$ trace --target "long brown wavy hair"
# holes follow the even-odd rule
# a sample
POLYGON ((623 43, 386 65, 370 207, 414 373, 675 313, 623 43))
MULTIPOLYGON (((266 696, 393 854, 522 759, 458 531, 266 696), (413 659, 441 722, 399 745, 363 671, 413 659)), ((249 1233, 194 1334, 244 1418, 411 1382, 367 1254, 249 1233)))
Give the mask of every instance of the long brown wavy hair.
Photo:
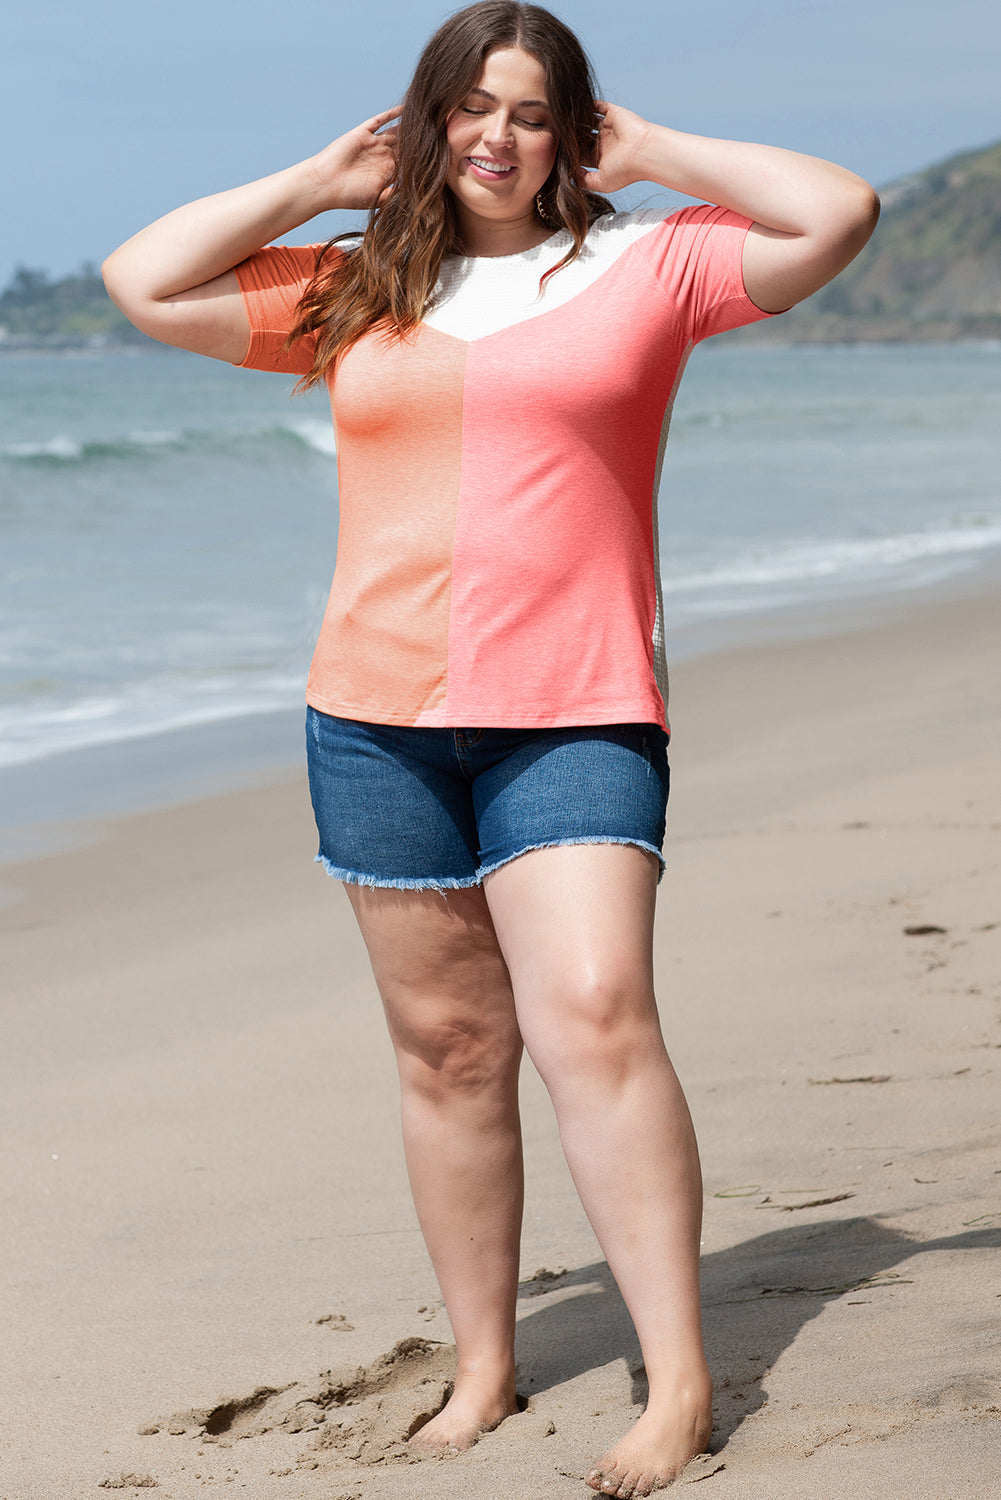
POLYGON ((502 48, 519 48, 537 59, 543 68, 557 148, 554 166, 540 193, 543 222, 554 230, 567 229, 574 243, 549 276, 577 257, 592 221, 613 209, 609 201, 580 186, 579 169, 591 163, 594 144, 596 85, 588 59, 574 32, 544 8, 511 0, 481 0, 448 19, 426 44, 404 99, 398 128, 396 172, 392 194, 373 208, 360 244, 333 258, 326 255, 333 245, 357 235, 338 235, 320 250, 315 273, 297 308, 298 319, 285 346, 307 334, 318 333, 313 367, 300 383, 303 390, 321 381, 341 354, 377 323, 400 339, 415 329, 426 312, 445 256, 462 252, 453 197, 445 182, 450 162, 445 130, 450 116, 478 83, 487 55, 502 48))

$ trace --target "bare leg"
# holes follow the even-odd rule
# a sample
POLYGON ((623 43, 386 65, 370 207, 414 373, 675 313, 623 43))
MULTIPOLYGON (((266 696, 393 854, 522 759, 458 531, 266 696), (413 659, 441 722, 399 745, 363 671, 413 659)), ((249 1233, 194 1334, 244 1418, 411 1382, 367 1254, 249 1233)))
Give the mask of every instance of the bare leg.
POLYGON ((619 1496, 645 1495, 671 1482, 694 1455, 707 1449, 711 1431, 711 1385, 702 1342, 698 1271, 702 1189, 697 1147, 687 1105, 663 1043, 652 987, 652 927, 656 881, 655 860, 634 846, 598 845, 542 849, 518 858, 486 878, 487 898, 511 977, 523 1041, 552 1096, 567 1159, 583 1204, 636 1326, 649 1380, 649 1403, 636 1425, 587 1477, 592 1488, 619 1496))
POLYGON ((523 1175, 517 1089, 522 1047, 508 975, 482 891, 415 892, 346 886, 370 955, 387 1016, 399 1070, 405 1155, 417 1214, 446 1305, 457 1347, 457 1373, 453 1395, 441 1413, 414 1435, 413 1445, 427 1449, 464 1448, 516 1410, 513 1343, 523 1194, 523 1175))

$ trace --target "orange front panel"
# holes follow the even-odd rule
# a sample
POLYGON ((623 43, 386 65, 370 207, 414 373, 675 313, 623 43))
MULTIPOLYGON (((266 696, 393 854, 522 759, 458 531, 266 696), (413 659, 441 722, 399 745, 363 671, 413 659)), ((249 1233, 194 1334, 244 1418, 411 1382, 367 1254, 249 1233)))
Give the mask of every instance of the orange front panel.
POLYGON ((340 717, 399 724, 444 723, 452 563, 462 452, 462 392, 468 345, 424 326, 404 344, 370 333, 344 355, 332 384, 332 403, 338 436, 340 519, 336 573, 306 692, 310 704, 340 717))

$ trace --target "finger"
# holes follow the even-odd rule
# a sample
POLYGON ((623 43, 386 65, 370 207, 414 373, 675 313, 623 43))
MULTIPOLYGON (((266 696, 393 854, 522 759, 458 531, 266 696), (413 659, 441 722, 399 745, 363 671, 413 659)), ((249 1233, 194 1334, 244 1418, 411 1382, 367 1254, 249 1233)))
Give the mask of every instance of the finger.
POLYGON ((363 122, 363 128, 374 133, 402 115, 403 105, 399 104, 378 114, 363 122))

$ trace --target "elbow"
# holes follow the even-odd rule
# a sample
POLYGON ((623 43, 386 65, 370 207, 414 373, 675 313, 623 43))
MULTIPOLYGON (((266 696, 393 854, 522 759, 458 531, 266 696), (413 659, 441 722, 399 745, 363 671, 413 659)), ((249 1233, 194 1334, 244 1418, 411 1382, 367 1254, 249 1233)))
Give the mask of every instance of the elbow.
POLYGON ((857 221, 867 241, 876 227, 880 215, 881 207, 880 199, 876 190, 869 183, 861 183, 857 208, 857 221))
POLYGON ((119 255, 120 251, 115 251, 104 260, 101 266, 101 274, 105 289, 112 302, 124 311, 122 304, 124 292, 119 255))
POLYGON ((107 257, 101 265, 101 273, 106 292, 113 303, 135 327, 153 337, 157 336, 151 329, 150 311, 154 302, 148 291, 135 273, 135 268, 122 247, 107 257))
POLYGON ((827 225, 818 237, 818 244, 823 246, 823 257, 827 264, 826 281, 838 274, 856 258, 868 242, 876 227, 880 211, 879 196, 872 187, 861 179, 856 179, 837 205, 832 204, 827 225))
POLYGON ((857 186, 846 212, 844 228, 844 240, 851 260, 862 250, 874 232, 879 218, 881 205, 878 193, 870 184, 858 178, 857 186))

